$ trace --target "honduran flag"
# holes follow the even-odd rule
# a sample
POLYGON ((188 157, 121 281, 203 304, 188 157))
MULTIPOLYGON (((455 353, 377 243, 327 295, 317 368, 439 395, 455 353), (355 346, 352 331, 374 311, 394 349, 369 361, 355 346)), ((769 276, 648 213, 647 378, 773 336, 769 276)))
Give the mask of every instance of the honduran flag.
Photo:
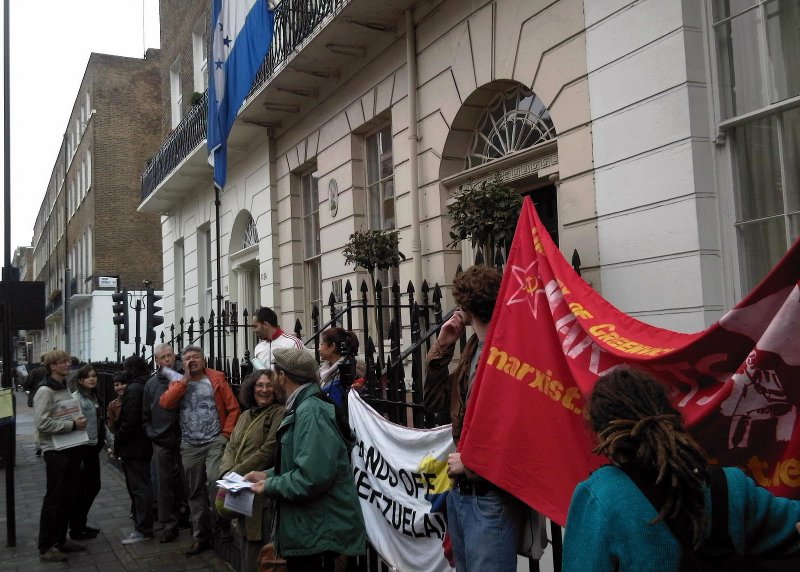
POLYGON ((227 158, 227 139, 242 103, 250 90, 256 73, 266 58, 272 38, 274 18, 266 0, 212 0, 211 60, 209 70, 207 142, 210 163, 214 166, 214 182, 220 188, 224 187, 226 180, 227 158))

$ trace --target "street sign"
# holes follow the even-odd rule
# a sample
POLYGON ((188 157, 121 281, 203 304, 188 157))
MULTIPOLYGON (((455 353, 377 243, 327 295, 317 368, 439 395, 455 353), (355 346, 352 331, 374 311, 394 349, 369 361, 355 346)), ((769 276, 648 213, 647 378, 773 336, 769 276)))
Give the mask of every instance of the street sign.
POLYGON ((101 276, 97 277, 98 284, 98 288, 116 288, 117 284, 117 277, 101 276))

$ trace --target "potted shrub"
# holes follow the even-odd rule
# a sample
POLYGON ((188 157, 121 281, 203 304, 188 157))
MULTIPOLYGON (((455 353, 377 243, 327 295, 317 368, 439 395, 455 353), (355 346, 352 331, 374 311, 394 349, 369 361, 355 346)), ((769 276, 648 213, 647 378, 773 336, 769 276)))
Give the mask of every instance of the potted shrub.
POLYGON ((498 177, 491 179, 486 179, 476 184, 472 183, 465 184, 452 193, 453 200, 449 207, 448 215, 453 224, 450 233, 452 241, 448 246, 454 246, 464 240, 469 240, 472 246, 483 252, 489 263, 493 263, 492 253, 498 248, 506 255, 513 239, 522 203, 522 196, 513 189, 504 185, 498 177))

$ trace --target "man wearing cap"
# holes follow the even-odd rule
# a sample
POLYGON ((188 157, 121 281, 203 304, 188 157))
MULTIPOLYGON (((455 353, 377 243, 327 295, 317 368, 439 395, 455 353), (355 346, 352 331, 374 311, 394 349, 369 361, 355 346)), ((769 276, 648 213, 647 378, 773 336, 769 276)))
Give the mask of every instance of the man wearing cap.
POLYGON ((332 571, 336 559, 341 555, 355 556, 365 552, 365 527, 354 485, 349 455, 353 440, 348 427, 338 427, 334 405, 323 395, 316 382, 318 366, 312 355, 302 349, 274 348, 273 353, 276 376, 274 389, 277 399, 286 404, 285 416, 278 430, 277 439, 280 444, 274 468, 265 473, 256 470, 245 477, 253 483, 253 492, 276 498, 279 505, 279 515, 275 538, 275 550, 287 560, 287 571, 332 571))
POLYGON ((220 477, 218 469, 225 447, 240 415, 239 405, 222 372, 206 368, 202 349, 197 346, 187 346, 181 354, 185 372, 183 379, 173 381, 159 399, 159 405, 168 410, 179 409, 181 432, 180 453, 186 479, 187 494, 191 516, 194 542, 185 552, 186 556, 192 556, 210 548, 212 535, 211 492, 215 490, 214 483, 220 477))

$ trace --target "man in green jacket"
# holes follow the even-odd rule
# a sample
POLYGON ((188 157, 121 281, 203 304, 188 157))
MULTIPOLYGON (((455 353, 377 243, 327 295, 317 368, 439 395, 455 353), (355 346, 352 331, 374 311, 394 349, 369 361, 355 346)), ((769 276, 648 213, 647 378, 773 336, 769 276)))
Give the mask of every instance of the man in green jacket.
POLYGON ((267 472, 254 471, 245 476, 254 483, 251 489, 257 494, 264 494, 278 499, 278 521, 275 538, 276 551, 287 560, 287 571, 333 571, 335 559, 341 555, 359 555, 365 552, 365 527, 353 480, 349 454, 350 445, 338 429, 334 404, 325 399, 316 382, 318 366, 312 355, 304 350, 289 348, 275 348, 273 352, 276 377, 274 389, 277 399, 286 403, 286 413, 277 433, 278 449, 274 468, 267 472))

